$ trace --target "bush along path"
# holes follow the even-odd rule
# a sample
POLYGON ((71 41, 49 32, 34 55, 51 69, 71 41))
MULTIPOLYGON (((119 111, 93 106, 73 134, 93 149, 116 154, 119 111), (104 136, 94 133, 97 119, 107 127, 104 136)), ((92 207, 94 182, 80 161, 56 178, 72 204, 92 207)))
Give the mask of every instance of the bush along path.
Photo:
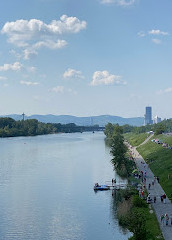
POLYGON ((161 178, 160 180, 157 176, 155 177, 151 170, 137 150, 136 147, 132 147, 131 145, 127 144, 132 154, 136 164, 139 171, 143 172, 143 181, 150 197, 153 201, 151 203, 153 207, 159 223, 160 225, 161 230, 165 240, 172 240, 172 206, 171 202, 166 195, 160 184, 161 182, 161 178), (164 199, 161 197, 163 196, 167 197, 164 199), (155 203, 154 201, 155 198, 155 203))

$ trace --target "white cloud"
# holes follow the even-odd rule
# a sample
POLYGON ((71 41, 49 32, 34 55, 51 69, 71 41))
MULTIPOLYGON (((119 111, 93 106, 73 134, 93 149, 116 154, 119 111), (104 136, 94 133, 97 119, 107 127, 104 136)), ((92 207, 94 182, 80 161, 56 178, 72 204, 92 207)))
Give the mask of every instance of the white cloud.
POLYGON ((126 82, 121 80, 121 76, 113 75, 111 74, 107 71, 98 71, 94 72, 91 83, 92 86, 102 85, 102 84, 106 85, 110 85, 114 84, 119 85, 125 85, 126 83, 126 82))
POLYGON ((51 40, 48 40, 44 41, 40 41, 33 45, 32 48, 34 49, 38 49, 44 47, 46 47, 50 49, 59 49, 65 47, 67 44, 68 43, 64 40, 53 41, 51 40))
POLYGON ((76 91, 70 88, 66 88, 63 86, 56 86, 51 89, 49 89, 50 92, 61 93, 70 93, 74 95, 78 94, 77 93, 76 91))
POLYGON ((64 93, 64 86, 58 86, 54 87, 51 89, 50 90, 50 91, 58 93, 64 93))
POLYGON ((135 4, 136 0, 101 0, 101 3, 104 4, 110 4, 115 3, 117 5, 126 7, 124 6, 130 6, 134 4, 135 4))
POLYGON ((169 35, 169 33, 168 32, 164 32, 159 30, 152 30, 148 32, 150 35, 169 35))
POLYGON ((72 69, 68 68, 67 71, 64 72, 63 77, 66 78, 77 78, 82 79, 85 77, 83 76, 81 71, 79 71, 72 69))
POLYGON ((31 73, 35 73, 37 69, 37 68, 32 66, 30 67, 26 67, 27 72, 31 73))
POLYGON ((141 31, 136 34, 140 37, 145 37, 146 35, 144 31, 141 31))
MULTIPOLYGON (((78 18, 74 17, 69 17, 65 15, 64 15, 60 17, 60 20, 54 20, 49 24, 47 24, 42 21, 37 19, 25 20, 21 19, 14 22, 6 22, 1 31, 2 34, 6 34, 8 37, 8 41, 13 44, 19 47, 27 47, 34 42, 38 44, 38 46, 40 41, 54 41, 54 37, 57 41, 57 37, 58 37, 64 34, 75 33, 77 33, 86 28, 87 23, 85 22, 87 21, 80 21, 78 18)), ((55 48, 62 46, 64 46, 65 42, 64 40, 58 40, 58 42, 56 42, 55 48)), ((44 44, 47 46, 44 42, 43 46, 44 44)))
POLYGON ((21 80, 20 83, 20 84, 30 86, 40 85, 39 84, 38 82, 34 82, 26 81, 21 80))
POLYGON ((163 42, 159 39, 154 38, 153 40, 152 38, 152 42, 156 44, 161 44, 163 42))
POLYGON ((114 3, 114 0, 102 0, 101 3, 103 4, 107 4, 114 3))
POLYGON ((21 58, 21 54, 20 54, 13 49, 8 52, 13 55, 19 60, 21 58))
POLYGON ((172 87, 169 87, 169 88, 162 90, 160 90, 156 93, 159 95, 168 93, 172 93, 172 87))
POLYGON ((34 50, 32 49, 25 49, 24 51, 23 49, 24 59, 27 60, 39 54, 34 50))
POLYGON ((1 76, 0 75, 0 80, 7 80, 7 77, 1 76))
POLYGON ((2 66, 0 66, 0 71, 9 71, 7 70, 17 71, 21 70, 23 66, 22 65, 21 63, 17 62, 16 62, 12 64, 5 64, 2 66))
POLYGON ((26 71, 30 73, 34 73, 36 72, 36 68, 32 66, 28 66, 27 68, 27 66, 23 66, 20 62, 16 62, 12 64, 5 64, 1 66, 0 67, 0 71, 11 71, 9 70, 14 71, 18 72, 16 71, 22 71, 20 70, 25 71, 26 71))
POLYGON ((172 88, 168 88, 164 90, 165 93, 169 93, 172 92, 172 88))

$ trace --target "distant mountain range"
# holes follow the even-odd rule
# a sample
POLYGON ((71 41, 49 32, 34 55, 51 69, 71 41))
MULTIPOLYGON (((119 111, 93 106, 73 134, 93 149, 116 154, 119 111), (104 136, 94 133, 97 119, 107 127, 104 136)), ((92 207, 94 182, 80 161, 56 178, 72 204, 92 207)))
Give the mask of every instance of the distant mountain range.
MULTIPOLYGON (((37 115, 25 116, 25 119, 36 119, 41 122, 46 123, 59 123, 63 124, 74 123, 79 126, 84 126, 95 125, 97 124, 102 127, 106 125, 107 123, 111 123, 115 124, 118 123, 119 125, 130 124, 128 125, 138 126, 142 126, 144 122, 144 118, 142 117, 127 118, 123 118, 118 116, 104 115, 97 116, 83 117, 79 117, 68 115, 54 115, 48 114, 50 115, 37 115)), ((22 120, 22 115, 14 114, 10 115, 6 115, 0 116, 1 117, 10 117, 16 120, 22 120)))

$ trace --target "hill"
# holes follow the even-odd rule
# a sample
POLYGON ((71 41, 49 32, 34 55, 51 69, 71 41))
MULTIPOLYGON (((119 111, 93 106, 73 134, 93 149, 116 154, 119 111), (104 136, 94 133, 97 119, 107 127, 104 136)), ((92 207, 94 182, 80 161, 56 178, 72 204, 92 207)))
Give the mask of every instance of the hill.
MULTIPOLYGON (((50 114, 46 115, 37 115, 25 116, 25 119, 36 119, 41 122, 46 123, 59 123, 63 124, 74 123, 79 126, 99 125, 99 126, 104 127, 107 123, 111 122, 110 123, 114 124, 118 123, 119 125, 123 125, 127 124, 135 126, 142 126, 144 122, 144 118, 142 117, 127 118, 123 118, 118 116, 104 115, 97 116, 83 117, 79 117, 68 115, 53 115, 50 114)), ((14 115, 6 115, 0 116, 1 117, 10 117, 14 119, 15 120, 20 120, 22 119, 22 115, 12 114, 14 115)))

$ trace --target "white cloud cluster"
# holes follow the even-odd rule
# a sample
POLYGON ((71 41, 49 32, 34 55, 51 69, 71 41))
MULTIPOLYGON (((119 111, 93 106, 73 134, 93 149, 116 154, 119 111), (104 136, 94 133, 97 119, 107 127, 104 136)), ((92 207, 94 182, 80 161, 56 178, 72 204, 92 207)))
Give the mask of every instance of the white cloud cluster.
POLYGON ((61 93, 61 94, 66 93, 71 93, 75 95, 78 93, 74 90, 70 88, 66 88, 63 86, 56 86, 51 89, 49 89, 50 92, 61 93))
POLYGON ((49 90, 56 93, 64 93, 64 86, 58 86, 54 87, 51 89, 49 90))
POLYGON ((21 80, 20 83, 20 84, 30 86, 40 85, 39 84, 38 82, 34 82, 26 81, 21 80))
POLYGON ((164 32, 160 30, 152 30, 148 32, 149 34, 154 35, 169 35, 169 33, 168 32, 164 32))
MULTIPOLYGON (((141 31, 136 34, 140 37, 144 37, 148 35, 159 37, 162 36, 160 37, 164 36, 168 36, 170 34, 167 32, 165 32, 158 29, 155 30, 156 29, 151 30, 147 32, 141 31)), ((152 42, 156 44, 161 44, 162 42, 162 40, 158 38, 152 38, 152 42)))
POLYGON ((169 88, 162 90, 160 90, 156 93, 159 95, 168 93, 172 93, 172 87, 169 87, 169 88))
POLYGON ((38 49, 44 47, 46 47, 50 49, 57 49, 65 47, 67 44, 68 43, 64 40, 59 40, 55 41, 49 40, 45 40, 47 41, 40 41, 36 43, 32 46, 34 50, 35 49, 38 49))
POLYGON ((91 83, 92 86, 103 85, 101 84, 106 85, 110 85, 114 84, 119 85, 125 85, 126 83, 126 82, 121 80, 121 76, 113 75, 111 74, 107 71, 98 71, 94 72, 91 83))
POLYGON ((70 34, 77 33, 86 28, 86 21, 81 21, 75 17, 69 17, 66 15, 60 16, 60 20, 54 20, 49 24, 47 24, 42 21, 37 19, 25 20, 21 19, 14 22, 6 22, 1 31, 2 34, 6 34, 8 38, 8 41, 18 47, 26 48, 26 52, 24 52, 25 59, 28 59, 32 54, 37 55, 36 50, 42 47, 46 47, 50 49, 57 49, 65 47, 68 43, 64 40, 58 39, 60 37, 65 34, 70 34))
POLYGON ((73 70, 75 69, 68 68, 67 71, 64 72, 63 77, 66 78, 73 78, 82 79, 85 77, 83 76, 81 71, 73 70))
POLYGON ((140 37, 145 37, 146 35, 144 31, 141 31, 136 34, 140 37))
POLYGON ((24 59, 27 60, 37 55, 38 53, 33 49, 24 49, 23 51, 24 59))
POLYGON ((6 71, 10 70, 14 71, 18 71, 22 69, 22 64, 18 62, 16 62, 12 64, 5 64, 2 66, 0 66, 0 71, 6 71))
POLYGON ((117 5, 127 7, 125 6, 130 6, 134 4, 135 4, 136 0, 101 0, 101 3, 104 4, 110 4, 115 3, 117 5))

